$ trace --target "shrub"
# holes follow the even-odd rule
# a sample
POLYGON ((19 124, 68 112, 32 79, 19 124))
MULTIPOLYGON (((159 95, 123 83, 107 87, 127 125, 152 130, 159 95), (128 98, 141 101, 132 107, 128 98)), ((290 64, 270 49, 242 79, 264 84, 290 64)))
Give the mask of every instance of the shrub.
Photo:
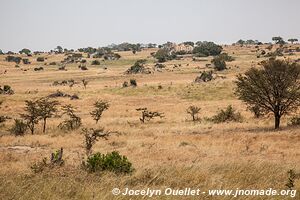
POLYGON ((35 173, 39 173, 43 172, 48 165, 47 164, 47 158, 45 157, 41 160, 43 161, 39 161, 35 163, 31 166, 31 170, 35 173))
POLYGON ((30 64, 29 59, 25 58, 22 59, 23 64, 30 64))
POLYGON ((25 133, 27 129, 27 123, 26 123, 21 119, 14 119, 14 123, 10 130, 10 132, 16 136, 23 136, 25 133))
POLYGON ((291 190, 295 187, 295 183, 297 176, 294 170, 290 169, 292 170, 290 170, 287 172, 288 176, 288 180, 286 184, 284 185, 290 190, 291 190))
POLYGON ((196 106, 192 106, 194 105, 191 106, 190 105, 186 111, 187 113, 191 115, 193 121, 195 121, 199 120, 198 115, 198 114, 200 111, 202 109, 196 106))
POLYGON ((12 86, 6 85, 4 85, 3 88, 0 86, 0 94, 5 94, 10 95, 14 94, 14 92, 11 87, 12 86))
POLYGON ((45 156, 42 160, 35 163, 31 166, 31 170, 35 173, 40 173, 44 171, 46 169, 50 169, 56 166, 62 166, 64 164, 63 155, 63 148, 60 148, 62 149, 56 151, 53 153, 51 153, 51 158, 50 163, 47 162, 47 158, 45 156))
POLYGON ((67 71, 67 70, 65 65, 61 65, 58 69, 58 70, 63 71, 67 71))
POLYGON ((135 110, 140 111, 141 111, 142 117, 141 115, 140 121, 143 123, 145 123, 145 121, 149 121, 154 118, 157 117, 163 118, 164 117, 164 113, 156 112, 147 111, 149 110, 146 108, 139 108, 135 110))
POLYGON ((230 62, 236 60, 231 56, 230 56, 226 53, 221 53, 219 56, 220 58, 227 62, 230 62))
POLYGON ((125 87, 128 87, 129 86, 127 81, 124 81, 122 85, 123 89, 125 87))
POLYGON ((35 70, 33 71, 41 71, 45 69, 42 67, 37 67, 33 69, 35 70))
POLYGON ((221 111, 210 119, 215 123, 220 123, 233 121, 234 122, 241 122, 242 118, 242 117, 240 113, 235 111, 231 105, 230 105, 225 109, 227 110, 219 110, 221 111))
POLYGON ((67 115, 68 118, 66 119, 58 125, 59 128, 63 130, 68 130, 66 131, 78 129, 81 125, 81 118, 75 114, 75 108, 69 104, 62 107, 63 113, 63 115, 67 115))
POLYGON ((56 65, 58 63, 54 62, 50 62, 49 65, 56 65))
POLYGON ((8 56, 4 59, 8 62, 15 62, 16 64, 20 64, 20 63, 22 59, 21 57, 9 56, 11 55, 8 56))
POLYGON ((100 61, 96 60, 93 60, 91 64, 92 65, 100 65, 100 61))
POLYGON ((213 65, 214 63, 214 69, 218 71, 221 71, 227 69, 226 67, 226 63, 224 59, 223 58, 219 56, 215 56, 212 60, 213 61, 211 61, 213 65))
POLYGON ((133 66, 132 66, 124 73, 130 74, 145 73, 152 73, 147 69, 146 69, 144 65, 145 65, 146 61, 145 59, 140 59, 136 61, 133 66))
POLYGON ((300 124, 300 117, 296 116, 292 118, 288 124, 288 125, 293 126, 299 126, 300 124))
POLYGON ((134 87, 137 87, 137 81, 134 79, 130 79, 130 85, 134 87))
POLYGON ((87 70, 89 69, 85 66, 87 65, 80 65, 79 68, 84 71, 87 70))
POLYGON ((105 171, 111 171, 115 173, 130 173, 134 170, 132 166, 132 163, 128 161, 127 157, 125 156, 120 155, 118 151, 114 151, 106 154, 96 153, 88 157, 86 163, 84 163, 84 166, 86 170, 90 172, 105 171))
POLYGON ((155 68, 162 69, 166 67, 167 66, 161 63, 156 63, 154 66, 155 68))
POLYGON ((196 77, 195 82, 207 82, 212 80, 213 78, 213 72, 211 71, 205 71, 201 73, 201 75, 196 77))
POLYGON ((37 62, 44 62, 45 60, 45 58, 43 57, 38 57, 37 60, 37 62))

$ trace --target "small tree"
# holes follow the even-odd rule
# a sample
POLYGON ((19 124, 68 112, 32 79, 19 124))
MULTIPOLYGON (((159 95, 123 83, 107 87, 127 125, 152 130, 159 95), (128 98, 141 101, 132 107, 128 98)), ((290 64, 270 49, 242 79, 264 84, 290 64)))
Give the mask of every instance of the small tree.
POLYGON ((292 43, 293 45, 293 43, 299 41, 297 40, 299 39, 293 38, 287 40, 292 43))
POLYGON ((62 108, 63 112, 63 115, 67 115, 68 117, 69 118, 65 120, 58 125, 59 128, 66 130, 73 130, 78 129, 81 125, 81 118, 75 114, 76 110, 72 105, 68 104, 69 105, 64 105, 62 108))
POLYGON ((130 86, 137 87, 137 83, 136 79, 130 79, 130 86))
POLYGON ((140 121, 143 123, 145 123, 145 121, 149 121, 154 118, 157 117, 163 118, 164 117, 164 113, 156 112, 147 111, 149 110, 146 108, 139 108, 135 110, 140 111, 141 111, 142 117, 141 115, 140 121))
POLYGON ((86 89, 86 85, 87 86, 89 82, 87 80, 83 79, 82 81, 84 88, 85 89, 86 89))
POLYGON ((285 42, 282 37, 278 36, 274 37, 272 39, 275 43, 276 44, 280 44, 281 45, 285 44, 285 42))
POLYGON ((38 104, 39 114, 40 119, 44 120, 43 121, 43 133, 45 133, 46 129, 46 123, 47 119, 53 117, 53 116, 57 111, 57 107, 59 104, 59 102, 55 100, 51 100, 48 98, 42 98, 36 103, 38 104))
POLYGON ((194 105, 191 106, 190 105, 186 111, 187 113, 191 115, 193 121, 199 120, 198 119, 198 114, 200 111, 202 109, 196 106, 192 106, 194 105))
POLYGON ((111 134, 108 132, 104 132, 104 130, 103 128, 97 129, 89 128, 91 129, 83 128, 82 131, 83 136, 84 134, 85 139, 84 143, 86 152, 86 155, 89 156, 92 152, 92 148, 93 146, 99 138, 105 138, 103 139, 107 140, 107 137, 111 134))
POLYGON ((221 71, 227 69, 226 67, 226 63, 224 59, 223 58, 219 56, 215 56, 212 60, 213 61, 211 61, 214 66, 214 69, 218 71, 221 71))
POLYGON ((97 125, 98 122, 101 118, 103 112, 109 108, 109 106, 108 102, 100 100, 98 102, 97 100, 94 104, 94 109, 91 113, 90 111, 90 114, 96 122, 97 125))
POLYGON ((263 69, 252 68, 245 73, 245 75, 238 75, 236 83, 237 87, 235 92, 237 96, 249 106, 249 107, 258 106, 264 114, 270 113, 270 112, 274 114, 275 124, 275 129, 278 129, 280 125, 280 120, 282 116, 288 113, 297 109, 300 105, 300 67, 297 63, 292 63, 288 61, 271 59, 267 61, 262 62, 263 69))
POLYGON ((63 48, 60 46, 58 46, 54 49, 57 50, 58 53, 63 53, 63 48))
POLYGON ((24 114, 19 115, 26 121, 27 125, 31 132, 31 134, 34 134, 35 126, 39 122, 40 118, 39 113, 38 102, 36 101, 27 100, 25 101, 26 107, 23 109, 27 112, 24 114))

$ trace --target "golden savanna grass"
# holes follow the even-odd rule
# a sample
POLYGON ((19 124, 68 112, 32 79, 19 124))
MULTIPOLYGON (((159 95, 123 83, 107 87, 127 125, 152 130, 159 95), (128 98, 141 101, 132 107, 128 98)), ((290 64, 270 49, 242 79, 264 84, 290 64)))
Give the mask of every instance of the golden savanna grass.
MULTIPOLYGON (((79 168, 85 155, 84 140, 80 130, 69 132, 63 132, 56 127, 63 120, 59 118, 48 119, 47 134, 42 134, 41 124, 39 124, 35 135, 27 134, 21 138, 10 134, 8 130, 14 120, 7 121, 0 129, 0 159, 1 163, 0 176, 0 199, 141 199, 141 196, 113 196, 110 191, 116 187, 122 188, 143 189, 149 187, 153 189, 192 187, 204 190, 213 189, 285 189, 288 178, 287 171, 292 169, 300 173, 300 139, 299 128, 286 126, 290 116, 283 118, 280 130, 274 132, 272 116, 267 116, 262 119, 255 119, 245 106, 234 94, 234 81, 237 74, 244 72, 265 58, 257 58, 254 47, 225 46, 224 50, 234 57, 235 61, 227 63, 229 69, 218 73, 219 78, 210 82, 197 84, 192 83, 200 71, 207 70, 206 64, 210 63, 211 57, 193 61, 191 57, 167 62, 167 69, 153 74, 125 75, 124 72, 138 59, 147 59, 147 66, 152 67, 155 61, 149 54, 157 49, 144 50, 135 54, 131 52, 119 52, 122 57, 119 61, 101 61, 100 66, 87 65, 89 70, 83 71, 78 68, 78 64, 69 64, 66 71, 57 71, 58 66, 46 65, 36 62, 36 56, 30 57, 31 65, 20 64, 20 68, 15 68, 15 64, 6 62, 4 56, 0 56, 0 85, 9 84, 15 90, 15 95, 0 95, 0 99, 4 101, 0 114, 18 118, 24 107, 24 101, 44 97, 58 90, 71 94, 77 94, 80 99, 56 98, 62 105, 71 104, 77 107, 79 116, 83 119, 83 126, 91 128, 103 127, 107 130, 114 132, 107 140, 100 140, 94 146, 93 151, 105 153, 115 150, 128 157, 135 169, 133 175, 117 175, 110 173, 90 174, 79 168), (243 123, 233 123, 215 124, 204 120, 194 123, 186 113, 186 108, 191 105, 202 107, 199 115, 202 119, 212 116, 230 104, 243 115, 243 123), (49 157, 51 153, 60 147, 64 148, 65 165, 36 175, 31 171, 30 166, 44 157, 49 157), (88 113, 93 109, 93 102, 99 99, 107 100, 111 106, 103 115, 97 126, 88 113), (164 112, 165 117, 141 124, 139 120, 140 114, 134 109, 145 106, 152 111, 164 112), (52 82, 73 79, 79 83, 70 88, 66 86, 53 86, 52 82), (122 83, 133 78, 137 80, 138 87, 122 88, 122 83), (82 78, 90 82, 85 90, 81 83, 82 78), (44 71, 35 72, 32 68, 43 65, 44 71), (173 68, 174 64, 181 64, 180 68, 173 68), (161 85, 162 89, 157 88, 161 85)), ((63 61, 64 55, 54 55, 44 54, 47 63, 63 61)), ((194 197, 157 196, 150 199, 194 199, 194 197)), ((196 199, 232 199, 232 197, 213 197, 202 195, 196 199)), ((236 199, 265 199, 266 197, 243 196, 236 199)), ((290 197, 276 196, 268 199, 290 199, 290 197)), ((296 180, 295 189, 300 190, 300 181, 296 180)), ((300 53, 287 57, 291 59, 299 58, 300 53)), ((300 199, 299 192, 294 199, 300 199)))

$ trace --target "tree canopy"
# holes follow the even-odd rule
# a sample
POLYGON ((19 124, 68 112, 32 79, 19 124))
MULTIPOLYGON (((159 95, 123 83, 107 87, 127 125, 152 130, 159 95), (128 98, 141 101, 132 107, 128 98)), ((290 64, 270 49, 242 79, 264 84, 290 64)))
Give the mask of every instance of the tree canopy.
POLYGON ((237 87, 235 92, 239 99, 245 102, 250 108, 256 106, 260 109, 263 114, 273 113, 275 120, 275 129, 279 128, 281 115, 282 116, 294 110, 300 105, 300 84, 299 80, 300 76, 300 67, 298 64, 290 62, 291 61, 270 59, 270 60, 261 62, 262 69, 252 68, 247 71, 244 75, 238 75, 236 83, 237 87))

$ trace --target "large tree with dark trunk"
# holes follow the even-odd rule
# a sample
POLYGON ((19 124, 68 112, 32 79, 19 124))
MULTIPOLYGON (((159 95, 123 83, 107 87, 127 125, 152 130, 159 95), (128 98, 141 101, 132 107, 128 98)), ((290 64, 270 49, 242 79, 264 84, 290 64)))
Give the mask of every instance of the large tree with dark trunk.
POLYGON ((300 104, 300 66, 296 63, 284 60, 280 60, 270 59, 270 60, 261 62, 262 69, 252 68, 247 71, 244 75, 238 74, 236 84, 237 86, 235 92, 239 99, 243 101, 250 107, 256 106, 260 108, 263 114, 273 113, 275 120, 275 129, 278 129, 280 125, 280 120, 283 115, 287 114, 292 111, 295 111, 300 104))

